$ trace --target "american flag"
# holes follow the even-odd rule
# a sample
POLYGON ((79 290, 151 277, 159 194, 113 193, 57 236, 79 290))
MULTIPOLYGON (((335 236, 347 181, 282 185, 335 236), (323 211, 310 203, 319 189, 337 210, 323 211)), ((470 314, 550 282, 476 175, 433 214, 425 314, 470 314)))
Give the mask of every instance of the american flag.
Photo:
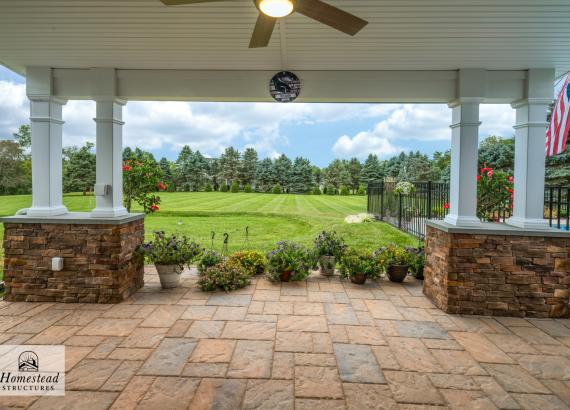
POLYGON ((546 156, 551 157, 563 153, 566 149, 567 140, 570 129, 570 83, 569 85, 570 73, 566 77, 565 81, 556 104, 552 112, 550 124, 546 134, 546 156))

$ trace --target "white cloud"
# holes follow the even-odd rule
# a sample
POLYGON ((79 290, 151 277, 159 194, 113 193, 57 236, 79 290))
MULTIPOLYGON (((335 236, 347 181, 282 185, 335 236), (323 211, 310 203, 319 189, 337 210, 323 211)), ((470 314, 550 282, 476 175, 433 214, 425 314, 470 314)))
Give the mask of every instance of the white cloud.
POLYGON ((0 81, 0 139, 10 138, 20 125, 25 124, 29 121, 29 106, 25 91, 25 85, 21 84, 16 84, 11 81, 0 81))
MULTIPOLYGON (((372 129, 359 132, 353 137, 345 135, 339 137, 332 147, 332 152, 339 157, 345 158, 355 156, 363 159, 371 152, 385 158, 401 151, 414 150, 412 141, 450 141, 451 133, 449 126, 451 122, 451 110, 444 104, 432 105, 405 104, 403 105, 381 105, 371 106, 383 108, 382 112, 386 117, 375 125, 372 129), (397 146, 399 141, 405 142, 406 147, 397 146)), ((480 129, 480 136, 495 135, 509 137, 513 135, 513 127, 515 120, 515 111, 508 105, 481 105, 480 112, 480 118, 482 122, 480 129)))

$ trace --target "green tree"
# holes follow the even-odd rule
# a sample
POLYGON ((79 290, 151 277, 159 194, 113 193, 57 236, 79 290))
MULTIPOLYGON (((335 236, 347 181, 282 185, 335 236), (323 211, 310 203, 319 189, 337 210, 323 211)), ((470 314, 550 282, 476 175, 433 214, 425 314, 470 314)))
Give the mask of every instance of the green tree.
POLYGON ((68 148, 63 148, 63 186, 64 192, 83 192, 83 196, 92 189, 96 181, 96 156, 93 150, 94 144, 88 141, 84 146, 80 147, 73 146, 68 148))
POLYGON ((13 137, 24 150, 31 148, 31 129, 30 125, 21 125, 16 133, 13 134, 13 137))
POLYGON ((228 147, 220 157, 219 161, 220 163, 220 173, 222 178, 226 184, 230 184, 238 180, 239 176, 240 157, 240 153, 236 149, 232 147, 228 147))
POLYGON ((11 140, 0 140, 0 194, 9 194, 28 193, 31 187, 31 179, 27 174, 24 168, 24 155, 22 147, 17 143, 11 140))
POLYGON ((239 178, 242 185, 252 185, 255 181, 258 159, 258 154, 254 148, 246 148, 242 155, 242 159, 239 168, 239 178))
POLYGON ((384 173, 382 165, 377 156, 370 153, 365 162, 361 172, 361 181, 366 184, 377 181, 380 181, 384 179, 384 173))
POLYGON ((410 153, 405 163, 405 168, 407 175, 409 181, 417 182, 418 181, 428 181, 432 180, 432 165, 430 159, 426 156, 417 151, 416 153, 410 153))
POLYGON ((485 138, 481 143, 479 147, 479 167, 481 168, 487 166, 492 167, 495 171, 513 172, 514 166, 514 147, 515 143, 514 138, 504 138, 492 135, 485 138))
POLYGON ((448 150, 444 152, 437 151, 433 154, 432 167, 432 180, 434 181, 449 182, 450 175, 451 157, 451 152, 452 151, 448 150))
POLYGON ((275 172, 275 168, 273 163, 270 158, 266 158, 261 161, 257 164, 256 179, 256 185, 258 190, 265 192, 270 192, 272 188, 277 182, 277 178, 275 172))
MULTIPOLYGON (((325 170, 325 178, 327 186, 331 186, 335 188, 335 191, 340 190, 342 185, 347 185, 350 181, 350 176, 346 167, 346 163, 338 159, 334 159, 325 170)), ((327 187, 327 193, 329 193, 327 187)))
POLYGON ((292 163, 290 159, 283 153, 279 158, 275 159, 274 166, 275 171, 274 171, 278 184, 280 185, 284 192, 288 192, 290 187, 289 185, 289 181, 292 168, 292 163))
POLYGON ((290 191, 293 193, 309 193, 311 190, 314 184, 312 169, 311 165, 309 160, 301 157, 297 157, 294 161, 291 171, 290 176, 289 182, 290 186, 290 191))
POLYGON ((353 193, 356 193, 360 185, 361 181, 361 177, 363 166, 357 158, 353 158, 348 162, 347 169, 347 173, 348 171, 350 181, 349 186, 353 193))
POLYGON ((174 176, 174 164, 166 158, 162 157, 158 164, 163 174, 163 181, 169 191, 176 191, 176 186, 174 176))

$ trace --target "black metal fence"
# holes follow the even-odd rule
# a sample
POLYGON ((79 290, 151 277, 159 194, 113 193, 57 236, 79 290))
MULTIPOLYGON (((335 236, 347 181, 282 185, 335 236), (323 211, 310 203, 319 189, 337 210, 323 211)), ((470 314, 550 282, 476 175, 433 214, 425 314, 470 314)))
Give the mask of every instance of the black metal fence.
MULTIPOLYGON (((396 182, 378 182, 368 184, 368 212, 375 215, 378 219, 386 222, 405 232, 409 233, 421 239, 425 237, 427 219, 443 220, 448 213, 449 203, 449 185, 445 183, 427 182, 414 182, 415 192, 405 195, 395 192, 396 182)), ((569 230, 570 224, 570 187, 547 186, 545 190, 545 199, 544 216, 552 227, 569 230)), ((512 215, 505 212, 495 214, 492 219, 498 221, 504 221, 512 215)))

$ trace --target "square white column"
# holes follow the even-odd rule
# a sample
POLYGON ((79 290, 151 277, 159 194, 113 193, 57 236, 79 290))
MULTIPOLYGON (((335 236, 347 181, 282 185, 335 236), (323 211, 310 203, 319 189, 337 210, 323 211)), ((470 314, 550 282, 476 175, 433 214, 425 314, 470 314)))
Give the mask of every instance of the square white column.
POLYGON ((543 102, 532 102, 525 100, 512 105, 516 110, 515 162, 514 177, 514 201, 513 216, 507 220, 507 224, 527 229, 550 229, 548 222, 544 217, 545 164, 545 152, 547 123, 546 118, 548 105, 543 102))
POLYGON ((31 149, 32 163, 32 206, 27 211, 27 215, 37 217, 47 217, 61 215, 68 213, 67 208, 63 205, 62 194, 62 128, 63 124, 62 117, 62 107, 67 101, 48 96, 30 96, 31 118, 31 133, 32 145, 31 149))
POLYGON ((117 217, 127 215, 128 211, 123 207, 123 160, 122 155, 123 151, 122 130, 124 123, 122 119, 122 112, 125 102, 117 99, 105 99, 96 101, 96 136, 96 207, 91 213, 91 217, 98 218, 117 217))
POLYGON ((477 206, 477 182, 478 154, 479 114, 479 102, 466 102, 462 101, 449 105, 452 110, 452 126, 450 189, 450 211, 444 221, 449 224, 459 226, 479 226, 481 223, 476 214, 477 206))
POLYGON ((542 230, 550 229, 548 223, 544 218, 545 163, 547 119, 547 110, 554 97, 553 93, 554 69, 530 69, 527 74, 527 81, 524 99, 513 103, 512 107, 516 109, 516 120, 514 180, 514 201, 513 216, 507 220, 507 224, 525 229, 542 230))

